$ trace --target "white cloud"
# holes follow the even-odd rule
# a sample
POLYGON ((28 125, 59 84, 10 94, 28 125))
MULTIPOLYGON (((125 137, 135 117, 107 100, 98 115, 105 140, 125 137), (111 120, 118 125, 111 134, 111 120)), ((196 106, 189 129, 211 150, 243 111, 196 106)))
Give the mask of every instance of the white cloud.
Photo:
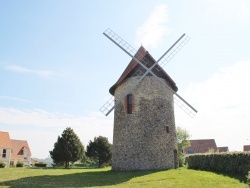
POLYGON ((216 73, 209 79, 200 83, 192 84, 183 96, 188 99, 188 101, 194 105, 198 111, 196 117, 192 119, 185 115, 176 107, 176 113, 177 125, 181 125, 189 130, 194 139, 207 138, 215 138, 218 146, 228 145, 230 150, 242 150, 243 144, 250 144, 247 139, 250 135, 250 118, 249 114, 250 108, 250 89, 249 85, 250 79, 250 61, 241 61, 229 67, 224 68, 216 73))
POLYGON ((86 148, 89 140, 93 140, 94 137, 101 135, 107 137, 111 143, 112 141, 112 134, 113 122, 111 117, 108 118, 103 116, 103 114, 99 113, 93 113, 86 116, 76 116, 69 114, 61 114, 48 112, 40 109, 30 110, 24 110, 9 108, 0 108, 0 122, 2 131, 9 131, 11 138, 15 139, 19 139, 28 140, 29 144, 31 148, 33 157, 39 157, 44 158, 48 156, 48 151, 53 149, 53 145, 56 141, 58 135, 61 135, 62 131, 67 127, 73 128, 76 133, 84 144, 86 148))
POLYGON ((147 19, 142 25, 137 28, 136 33, 136 38, 135 40, 136 44, 143 44, 143 46, 151 47, 156 48, 159 44, 166 33, 171 33, 171 29, 165 24, 169 21, 168 9, 167 5, 163 4, 161 5, 156 6, 147 19))
POLYGON ((6 69, 14 72, 25 73, 33 74, 41 77, 48 78, 53 75, 53 72, 46 70, 33 70, 18 66, 12 65, 11 66, 7 66, 5 67, 6 69))

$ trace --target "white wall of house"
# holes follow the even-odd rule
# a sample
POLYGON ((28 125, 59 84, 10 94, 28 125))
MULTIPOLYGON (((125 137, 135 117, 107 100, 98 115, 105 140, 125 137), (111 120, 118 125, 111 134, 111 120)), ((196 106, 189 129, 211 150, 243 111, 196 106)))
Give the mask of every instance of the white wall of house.
POLYGON ((0 147, 0 161, 2 161, 6 164, 5 168, 8 168, 10 165, 11 151, 11 149, 10 148, 6 148, 0 147))
POLYGON ((29 166, 31 163, 31 155, 29 154, 29 150, 26 148, 24 148, 23 153, 23 155, 18 155, 20 156, 13 158, 12 156, 11 161, 13 162, 14 166, 16 165, 18 161, 24 162, 23 163, 24 165, 29 166))

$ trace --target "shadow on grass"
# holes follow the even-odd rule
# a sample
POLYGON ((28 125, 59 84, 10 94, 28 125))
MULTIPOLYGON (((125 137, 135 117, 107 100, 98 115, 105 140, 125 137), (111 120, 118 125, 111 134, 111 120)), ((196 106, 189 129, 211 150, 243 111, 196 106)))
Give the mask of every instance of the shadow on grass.
POLYGON ((114 185, 126 182, 133 178, 157 172, 158 171, 144 171, 122 172, 116 172, 109 170, 111 171, 85 172, 62 175, 46 175, 29 177, 21 178, 16 180, 4 181, 0 183, 0 186, 8 186, 12 188, 33 187, 86 187, 101 186, 105 186, 114 185))
POLYGON ((229 177, 233 179, 239 180, 240 182, 245 183, 247 182, 246 174, 244 177, 244 175, 234 174, 227 173, 223 173, 213 172, 219 175, 221 175, 229 177))

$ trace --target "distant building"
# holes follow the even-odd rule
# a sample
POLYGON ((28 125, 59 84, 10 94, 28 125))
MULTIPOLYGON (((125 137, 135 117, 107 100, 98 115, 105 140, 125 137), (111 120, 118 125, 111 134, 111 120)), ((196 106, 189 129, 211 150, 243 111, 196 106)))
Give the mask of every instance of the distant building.
POLYGON ((53 159, 49 157, 45 159, 45 163, 47 164, 47 167, 53 167, 53 159))
POLYGON ((243 151, 250 151, 250 145, 244 145, 243 147, 243 151))
POLYGON ((198 153, 206 153, 210 151, 219 152, 228 152, 229 150, 228 146, 221 147, 217 147, 216 143, 214 139, 201 139, 197 140, 189 140, 190 142, 190 146, 184 149, 184 151, 183 151, 185 155, 193 154, 198 153))
POLYGON ((190 140, 190 146, 184 149, 184 154, 188 154, 203 153, 209 152, 211 150, 217 151, 217 147, 214 139, 202 139, 198 140, 190 140))
POLYGON ((220 152, 228 152, 229 150, 228 146, 223 146, 225 147, 217 147, 217 151, 220 152))
POLYGON ((12 151, 11 153, 12 149, 12 144, 10 140, 9 134, 8 132, 4 132, 0 131, 0 161, 4 162, 6 166, 4 167, 8 168, 10 166, 10 162, 12 151))
POLYGON ((18 140, 10 139, 9 134, 8 132, 4 132, 0 131, 0 161, 2 161, 7 165, 4 167, 8 168, 11 165, 16 165, 17 162, 20 161, 24 163, 24 165, 30 165, 31 163, 31 154, 29 146, 27 141, 25 140, 18 140))

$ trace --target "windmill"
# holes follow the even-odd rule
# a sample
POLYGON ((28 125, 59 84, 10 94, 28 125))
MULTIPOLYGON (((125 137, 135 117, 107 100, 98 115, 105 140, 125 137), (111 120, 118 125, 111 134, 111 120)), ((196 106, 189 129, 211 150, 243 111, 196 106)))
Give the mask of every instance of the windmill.
POLYGON ((100 110, 103 113, 107 116, 115 108, 113 142, 112 165, 112 170, 146 170, 174 168, 178 166, 177 155, 177 148, 175 126, 173 101, 185 112, 192 117, 198 112, 185 100, 177 93, 178 88, 174 82, 166 72, 162 68, 168 63, 189 40, 190 38, 184 34, 156 61, 142 46, 137 51, 109 28, 103 34, 132 58, 131 61, 119 79, 110 89, 110 93, 114 96, 105 103, 100 110))

